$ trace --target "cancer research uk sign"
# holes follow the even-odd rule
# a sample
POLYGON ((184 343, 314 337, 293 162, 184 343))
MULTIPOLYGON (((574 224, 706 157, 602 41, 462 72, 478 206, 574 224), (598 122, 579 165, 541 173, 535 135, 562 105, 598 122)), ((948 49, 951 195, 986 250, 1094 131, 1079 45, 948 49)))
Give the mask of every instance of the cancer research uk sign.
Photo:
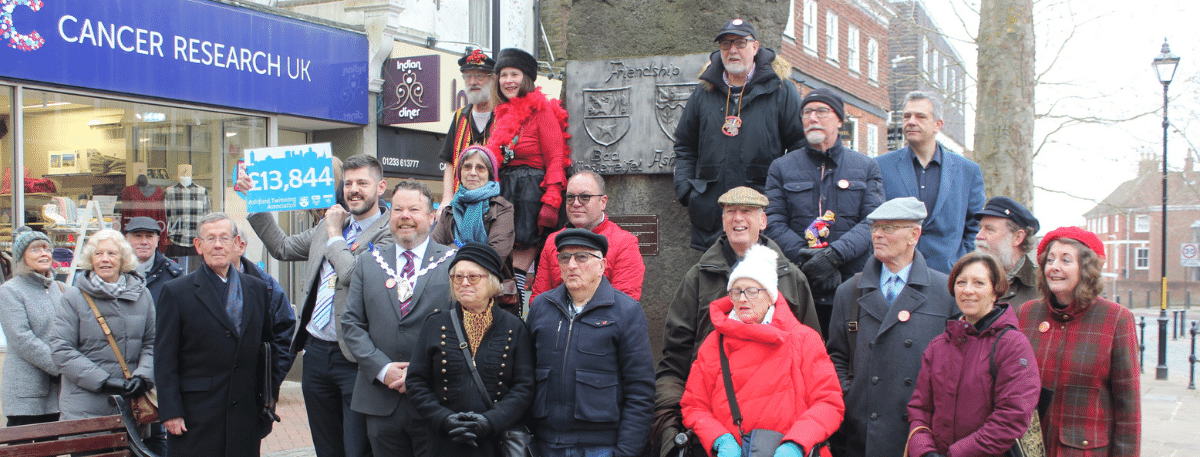
POLYGON ((332 152, 330 143, 247 149, 243 160, 247 174, 254 183, 253 189, 246 194, 247 212, 259 212, 301 210, 331 207, 335 202, 335 191, 332 170, 332 152))
POLYGON ((131 94, 359 124, 367 124, 368 41, 364 34, 323 26, 213 1, 191 0, 0 0, 0 76, 131 94))

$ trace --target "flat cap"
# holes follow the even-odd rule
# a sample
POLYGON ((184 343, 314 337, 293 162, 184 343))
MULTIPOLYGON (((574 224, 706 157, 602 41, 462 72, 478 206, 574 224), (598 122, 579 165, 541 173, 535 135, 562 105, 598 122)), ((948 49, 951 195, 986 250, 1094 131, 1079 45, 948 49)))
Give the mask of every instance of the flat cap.
POLYGON ((869 221, 890 220, 923 221, 927 215, 927 211, 923 202, 914 197, 902 197, 886 201, 878 207, 866 217, 869 221))
POLYGON ((730 205, 734 205, 756 207, 767 207, 769 202, 766 196, 752 188, 745 186, 740 186, 731 189, 719 197, 718 202, 721 206, 730 205))
POLYGON ((555 246, 560 252, 564 247, 571 246, 578 246, 601 251, 602 256, 607 256, 608 242, 605 236, 585 229, 575 228, 568 228, 561 231, 555 238, 555 246))
POLYGON ((1022 228, 1031 227, 1034 232, 1026 234, 1026 236, 1033 236, 1040 228, 1039 221, 1032 214, 1029 210, 1019 203, 1005 196, 999 196, 989 199, 982 210, 974 214, 975 220, 980 220, 985 216, 994 216, 1008 219, 1014 222, 1018 226, 1022 228))
POLYGON ((754 39, 755 35, 755 29, 753 25, 743 19, 735 18, 726 23, 721 29, 714 40, 714 41, 718 41, 720 37, 726 34, 732 34, 744 37, 749 36, 754 39))
POLYGON ((131 219, 130 222, 123 227, 125 233, 130 233, 140 231, 148 231, 157 233, 161 233, 162 229, 159 222, 149 217, 139 216, 131 219))

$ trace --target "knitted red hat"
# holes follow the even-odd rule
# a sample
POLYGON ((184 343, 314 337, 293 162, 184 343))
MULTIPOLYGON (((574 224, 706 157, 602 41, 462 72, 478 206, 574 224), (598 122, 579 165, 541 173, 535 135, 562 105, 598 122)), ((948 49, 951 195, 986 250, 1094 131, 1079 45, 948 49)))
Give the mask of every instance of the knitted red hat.
POLYGON ((1067 227, 1061 227, 1050 232, 1045 235, 1038 245, 1037 254, 1039 259, 1051 241, 1063 238, 1072 239, 1083 244, 1096 253, 1099 258, 1106 258, 1103 242, 1092 232, 1072 226, 1067 227))

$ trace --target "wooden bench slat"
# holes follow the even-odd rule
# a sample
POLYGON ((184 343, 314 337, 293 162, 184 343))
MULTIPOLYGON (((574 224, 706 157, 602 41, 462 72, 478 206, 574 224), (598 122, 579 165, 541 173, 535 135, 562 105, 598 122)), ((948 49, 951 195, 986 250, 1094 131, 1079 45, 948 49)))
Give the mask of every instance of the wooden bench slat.
POLYGON ((123 450, 119 451, 115 451, 115 452, 93 455, 90 457, 132 457, 133 453, 128 450, 123 450))
POLYGON ((122 417, 118 415, 112 415, 71 421, 46 423, 0 428, 0 444, 15 441, 22 441, 41 438, 60 436, 65 436, 113 430, 124 430, 122 417))
POLYGON ((22 444, 0 447, 0 457, 24 457, 55 456, 83 451, 109 449, 128 448, 129 442, 128 435, 121 433, 113 433, 91 436, 66 438, 55 441, 22 444))

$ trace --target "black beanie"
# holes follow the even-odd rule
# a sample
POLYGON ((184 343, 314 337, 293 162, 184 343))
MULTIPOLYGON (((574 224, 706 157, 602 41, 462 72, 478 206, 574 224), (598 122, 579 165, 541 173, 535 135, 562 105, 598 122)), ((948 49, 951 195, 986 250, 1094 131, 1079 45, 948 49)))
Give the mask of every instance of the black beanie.
POLYGON ((801 109, 803 110, 804 106, 811 102, 821 102, 827 104, 835 113, 841 122, 845 122, 845 118, 844 103, 841 97, 831 90, 824 88, 817 88, 809 92, 803 99, 801 109))
POLYGON ((519 70, 532 80, 536 80, 537 76, 538 64, 537 60, 529 53, 516 48, 505 48, 500 51, 496 60, 495 71, 498 75, 503 68, 512 67, 519 70))
POLYGON ((452 269, 456 263, 463 260, 467 260, 475 263, 499 279, 503 277, 501 273, 503 266, 502 260, 493 248, 485 244, 473 242, 469 242, 459 248, 455 256, 448 267, 452 269))

